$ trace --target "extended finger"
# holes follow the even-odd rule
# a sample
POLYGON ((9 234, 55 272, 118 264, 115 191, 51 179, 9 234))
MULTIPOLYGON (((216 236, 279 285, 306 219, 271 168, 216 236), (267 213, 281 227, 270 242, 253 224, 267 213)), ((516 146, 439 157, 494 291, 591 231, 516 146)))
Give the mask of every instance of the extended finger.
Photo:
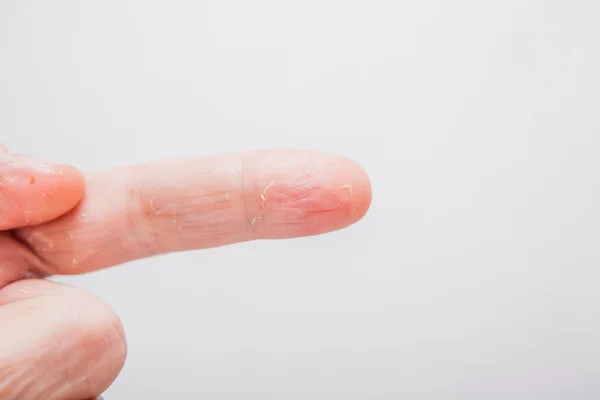
POLYGON ((31 247, 39 257, 51 266, 49 273, 68 274, 85 272, 161 253, 211 247, 255 239, 273 239, 313 235, 343 228, 359 220, 367 211, 371 198, 370 180, 360 167, 346 158, 329 154, 301 151, 281 150, 157 162, 145 165, 96 172, 87 175, 86 197, 77 209, 62 218, 40 226, 18 230, 18 236, 31 247))
POLYGON ((0 291, 0 325, 2 329, 2 339, 0 343, 0 392, 2 399, 10 400, 14 399, 27 400, 41 399, 58 400, 70 399, 77 400, 94 398, 102 393, 114 380, 123 366, 126 355, 126 347, 124 335, 119 319, 110 308, 92 296, 74 288, 50 282, 37 280, 24 280, 11 284, 0 291))
POLYGON ((84 186, 83 175, 73 167, 45 162, 25 156, 7 153, 3 146, 0 152, 0 230, 7 230, 19 227, 39 224, 53 219, 67 212, 76 206, 83 196, 84 186))

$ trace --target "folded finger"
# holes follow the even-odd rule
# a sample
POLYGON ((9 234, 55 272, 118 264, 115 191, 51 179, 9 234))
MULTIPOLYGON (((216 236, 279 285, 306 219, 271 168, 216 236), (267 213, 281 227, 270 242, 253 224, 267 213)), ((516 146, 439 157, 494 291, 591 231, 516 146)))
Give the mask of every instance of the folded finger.
POLYGON ((247 240, 287 238, 319 234, 343 228, 359 220, 367 211, 371 198, 369 178, 358 165, 343 157, 329 154, 301 151, 275 150, 250 153, 157 162, 144 165, 96 172, 87 175, 86 196, 78 208, 62 218, 40 226, 19 230, 18 235, 53 269, 47 273, 67 274, 86 272, 161 253, 219 246, 247 240))
POLYGON ((42 280, 24 280, 12 284, 0 290, 0 325, 2 329, 2 339, 0 343, 0 391, 3 399, 33 400, 38 399, 60 400, 69 399, 77 400, 94 398, 104 392, 117 376, 125 362, 126 346, 123 331, 119 320, 114 311, 94 297, 77 289, 42 280))

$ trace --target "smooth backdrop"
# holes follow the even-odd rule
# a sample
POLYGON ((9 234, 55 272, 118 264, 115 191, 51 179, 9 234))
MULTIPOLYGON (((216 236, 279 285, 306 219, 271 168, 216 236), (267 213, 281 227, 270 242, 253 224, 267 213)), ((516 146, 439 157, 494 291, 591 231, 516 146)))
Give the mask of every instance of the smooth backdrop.
POLYGON ((374 202, 365 220, 345 231, 307 239, 242 244, 226 248, 157 257, 88 275, 61 280, 86 288, 112 305, 121 314, 130 345, 128 364, 106 396, 108 400, 149 399, 341 400, 368 399, 600 399, 600 3, 595 0, 420 0, 360 0, 42 1, 4 0, 0 2, 0 140, 12 150, 91 169, 165 158, 277 147, 304 148, 342 153, 361 163, 372 177, 374 202))

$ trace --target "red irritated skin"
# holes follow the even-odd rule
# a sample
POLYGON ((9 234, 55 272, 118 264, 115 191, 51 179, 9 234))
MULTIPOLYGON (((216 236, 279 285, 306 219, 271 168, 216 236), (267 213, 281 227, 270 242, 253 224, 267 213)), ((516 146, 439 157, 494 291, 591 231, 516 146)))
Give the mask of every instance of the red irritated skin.
POLYGON ((4 211, 0 216, 0 230, 5 230, 21 226, 36 225, 51 220, 60 216, 76 206, 83 196, 84 188, 84 179, 82 174, 76 169, 70 166, 48 163, 24 156, 0 152, 0 208, 4 211))
POLYGON ((130 167, 86 173, 86 194, 80 206, 60 219, 45 224, 16 231, 17 237, 28 246, 45 265, 45 274, 74 274, 91 271, 136 259, 169 252, 214 247, 248 240, 289 238, 319 234, 347 227, 363 217, 370 205, 371 189, 369 179, 361 167, 346 158, 330 154, 290 150, 280 150, 187 159, 168 160, 130 167))
POLYGON ((364 215, 370 196, 368 184, 356 180, 356 171, 335 168, 317 174, 309 168, 303 168, 297 171, 281 171, 265 184, 264 180, 254 185, 253 192, 260 193, 249 202, 253 217, 249 223, 258 238, 281 238, 314 235, 345 227, 364 215))

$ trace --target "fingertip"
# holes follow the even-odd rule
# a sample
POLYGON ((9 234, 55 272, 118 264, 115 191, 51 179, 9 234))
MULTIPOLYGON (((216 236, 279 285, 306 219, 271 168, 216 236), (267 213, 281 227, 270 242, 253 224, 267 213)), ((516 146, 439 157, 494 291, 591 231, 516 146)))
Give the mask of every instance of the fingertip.
POLYGON ((371 205, 372 199, 372 187, 370 179, 366 171, 359 164, 352 160, 346 159, 348 164, 347 173, 347 179, 349 183, 342 185, 343 189, 348 191, 349 197, 349 201, 352 211, 349 216, 349 224, 355 223, 361 220, 367 213, 371 205))
POLYGON ((370 180, 364 169, 355 162, 343 156, 327 153, 279 150, 267 153, 256 154, 255 165, 248 169, 257 171, 250 191, 251 197, 247 202, 253 213, 252 224, 261 238, 281 238, 316 235, 345 228, 357 222, 364 217, 370 206, 372 197, 370 180))
POLYGON ((71 166, 42 162, 28 157, 6 153, 0 153, 0 189, 3 195, 0 201, 0 229, 4 230, 19 227, 39 224, 57 218, 74 208, 83 197, 85 185, 83 174, 77 169, 71 166))

